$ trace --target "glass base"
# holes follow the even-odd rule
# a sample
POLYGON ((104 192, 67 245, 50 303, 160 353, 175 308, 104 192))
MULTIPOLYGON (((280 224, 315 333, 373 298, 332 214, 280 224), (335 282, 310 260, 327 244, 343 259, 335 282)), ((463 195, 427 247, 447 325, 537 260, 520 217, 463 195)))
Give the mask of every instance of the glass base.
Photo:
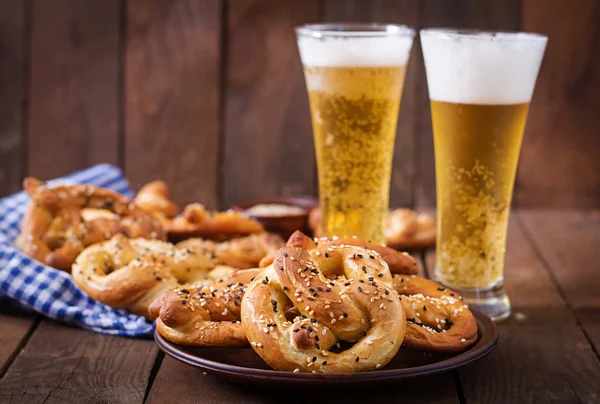
POLYGON ((509 298, 502 285, 500 285, 490 290, 482 290, 464 289, 453 287, 450 285, 444 285, 459 293, 464 299, 470 307, 474 308, 488 315, 493 320, 497 322, 508 318, 511 314, 511 306, 509 298))

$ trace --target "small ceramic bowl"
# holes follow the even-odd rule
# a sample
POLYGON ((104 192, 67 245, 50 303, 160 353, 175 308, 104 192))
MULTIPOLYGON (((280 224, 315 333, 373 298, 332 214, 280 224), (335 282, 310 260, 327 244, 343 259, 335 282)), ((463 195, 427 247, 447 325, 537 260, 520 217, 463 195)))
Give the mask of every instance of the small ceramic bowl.
POLYGON ((235 211, 246 214, 256 219, 264 226, 267 231, 280 234, 286 240, 294 231, 299 230, 307 234, 311 234, 308 225, 308 217, 310 210, 318 205, 318 199, 310 196, 298 196, 296 197, 266 197, 256 200, 239 203, 231 208, 235 211), (285 206, 293 208, 289 212, 285 212, 285 206))

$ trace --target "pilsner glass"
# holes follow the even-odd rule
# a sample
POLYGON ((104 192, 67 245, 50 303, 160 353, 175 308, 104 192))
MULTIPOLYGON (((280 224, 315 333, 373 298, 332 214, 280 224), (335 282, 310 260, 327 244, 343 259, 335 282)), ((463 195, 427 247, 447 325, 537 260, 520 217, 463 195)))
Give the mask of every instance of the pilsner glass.
POLYGON ((297 28, 298 45, 308 91, 318 168, 322 234, 329 237, 349 235, 383 243, 388 209, 391 168, 395 139, 397 120, 407 64, 415 32, 406 26, 374 24, 325 24, 321 25, 307 25, 297 28))
POLYGON ((434 29, 421 30, 421 37, 430 99, 434 138, 438 221, 435 277, 443 284, 460 292, 471 305, 485 312, 497 320, 510 316, 510 303, 503 287, 504 260, 509 213, 519 154, 529 106, 547 41, 546 36, 524 33, 496 33, 434 29))

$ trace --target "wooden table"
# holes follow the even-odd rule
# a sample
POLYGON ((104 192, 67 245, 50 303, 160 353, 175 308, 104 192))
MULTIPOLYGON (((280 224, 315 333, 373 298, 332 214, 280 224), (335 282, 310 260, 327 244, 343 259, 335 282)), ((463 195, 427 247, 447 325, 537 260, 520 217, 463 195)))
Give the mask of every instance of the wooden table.
MULTIPOLYGON (((0 403, 81 403, 104 402, 137 403, 278 403, 328 402, 481 403, 600 403, 600 212, 564 211, 523 211, 513 213, 510 225, 506 269, 506 287, 513 303, 513 317, 499 324, 500 340, 498 347, 491 355, 458 371, 405 383, 369 387, 358 390, 287 390, 240 386, 217 379, 164 356, 152 341, 107 336, 71 327, 4 307, 0 311, 0 403)), ((433 250, 420 253, 426 271, 431 271, 434 258, 433 250)))

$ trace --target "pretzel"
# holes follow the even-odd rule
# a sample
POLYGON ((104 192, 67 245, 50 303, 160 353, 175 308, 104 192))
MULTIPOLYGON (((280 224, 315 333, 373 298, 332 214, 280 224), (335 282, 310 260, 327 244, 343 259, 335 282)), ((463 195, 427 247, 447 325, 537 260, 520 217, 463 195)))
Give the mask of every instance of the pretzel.
POLYGON ((400 208, 389 212, 387 225, 385 230, 386 242, 391 248, 400 249, 415 249, 431 247, 436 244, 436 225, 434 219, 429 215, 422 213, 418 213, 410 209, 400 208))
POLYGON ((73 266, 72 275, 76 285, 94 299, 115 308, 124 308, 136 314, 148 317, 148 305, 164 290, 175 288, 181 284, 210 279, 210 272, 215 266, 215 261, 209 255, 176 247, 170 243, 140 238, 128 239, 122 235, 116 235, 111 239, 88 247, 78 256, 73 266))
POLYGON ((276 251, 285 245, 283 241, 278 235, 270 233, 262 232, 220 243, 210 240, 206 240, 199 238, 192 238, 178 243, 177 246, 181 248, 187 248, 193 251, 202 251, 203 253, 210 254, 215 258, 217 263, 226 265, 241 269, 258 267, 262 259, 267 256, 273 256, 276 251))
POLYGON ((152 212, 159 218, 168 234, 169 240, 174 242, 184 240, 191 237, 199 237, 222 241, 264 231, 263 226, 256 220, 233 211, 210 213, 201 203, 193 203, 186 206, 181 214, 177 215, 177 205, 169 199, 168 187, 164 182, 156 181, 145 185, 138 193, 135 199, 136 204, 152 212))
MULTIPOLYGON (((390 248, 401 250, 425 248, 435 245, 436 239, 436 229, 434 219, 429 215, 421 213, 417 213, 411 209, 399 208, 389 212, 385 230, 385 235, 386 243, 390 248)), ((321 217, 321 209, 318 207, 312 210, 309 215, 309 227, 312 231, 314 236, 320 237, 321 233, 320 225, 321 217)))
POLYGON ((394 356, 402 344, 406 326, 404 312, 397 296, 385 283, 391 284, 391 277, 387 265, 377 252, 356 246, 317 248, 312 254, 299 247, 285 247, 276 252, 273 264, 267 267, 250 285, 243 299, 241 315, 243 329, 253 348, 269 366, 278 370, 326 373, 335 372, 357 372, 377 369, 387 364, 394 356), (354 343, 353 347, 338 353, 331 351, 339 341, 354 343), (301 314, 289 322, 284 313, 291 308, 301 314), (367 251, 369 257, 357 257, 367 251))
POLYGON ((477 325, 471 312, 463 301, 459 294, 442 286, 435 282, 421 277, 393 274, 393 287, 399 295, 408 320, 408 325, 403 345, 413 349, 431 352, 448 354, 463 351, 475 342, 477 338, 477 325))
POLYGON ((288 241, 288 245, 293 246, 301 246, 306 249, 312 249, 318 246, 325 248, 336 246, 356 246, 375 251, 380 254, 382 259, 387 263, 389 270, 393 273, 412 275, 419 273, 419 266, 417 261, 412 256, 407 253, 398 251, 391 248, 370 242, 354 237, 335 237, 330 239, 322 238, 316 240, 312 240, 298 231, 292 235, 288 241))
POLYGON ((23 252, 33 258, 48 265, 68 272, 76 257, 85 247, 110 238, 116 234, 122 233, 130 237, 142 237, 158 239, 164 239, 165 235, 160 222, 154 219, 152 215, 137 206, 124 196, 109 190, 88 185, 67 185, 49 188, 41 181, 28 176, 22 184, 32 201, 25 214, 21 228, 21 233, 16 243, 23 252))
MULTIPOLYGON (((310 250, 311 257, 315 258, 317 244, 321 251, 325 250, 332 255, 331 248, 335 250, 340 246, 354 245, 377 251, 388 265, 393 277, 393 287, 400 295, 402 305, 408 319, 407 330, 404 340, 404 345, 414 349, 439 353, 453 353, 463 351, 477 339, 477 326, 473 316, 457 293, 425 278, 414 276, 418 271, 418 265, 415 259, 407 253, 401 253, 390 248, 381 246, 355 238, 341 238, 312 240, 300 232, 295 232, 288 241, 288 245, 310 250)), ((382 280, 388 285, 386 276, 382 280)))
POLYGON ((163 337, 175 343, 189 346, 212 347, 240 347, 248 345, 248 341, 243 331, 240 321, 240 315, 241 299, 244 294, 248 283, 260 273, 259 269, 240 270, 231 276, 217 281, 196 286, 182 287, 164 292, 151 304, 148 311, 151 318, 156 318, 156 328, 163 337))
POLYGON ((135 198, 135 204, 144 209, 151 212, 158 212, 166 218, 171 219, 175 217, 179 211, 178 205, 169 199, 169 192, 167 184, 162 181, 153 181, 143 186, 138 192, 135 198))

